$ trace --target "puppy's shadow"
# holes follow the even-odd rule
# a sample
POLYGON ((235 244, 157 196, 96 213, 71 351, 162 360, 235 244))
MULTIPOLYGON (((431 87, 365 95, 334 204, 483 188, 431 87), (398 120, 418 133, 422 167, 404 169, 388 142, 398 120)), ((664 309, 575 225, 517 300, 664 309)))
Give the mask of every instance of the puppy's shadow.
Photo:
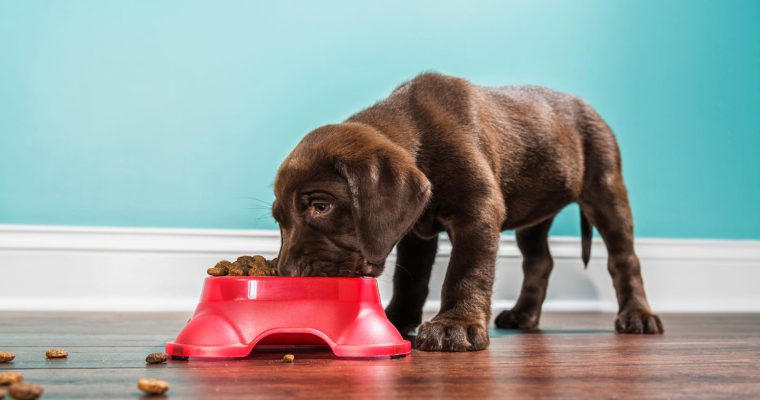
MULTIPOLYGON (((611 329, 540 329, 528 330, 506 329, 501 329, 491 327, 493 328, 489 328, 489 334, 490 338, 509 337, 523 335, 539 335, 543 334, 550 335, 576 335, 599 334, 615 334, 615 331, 611 329)), ((416 338, 416 334, 414 335, 410 335, 404 336, 404 339, 414 342, 416 338)))
POLYGON ((615 334, 614 330, 610 329, 542 329, 526 330, 506 329, 490 328, 489 333, 492 338, 499 337, 506 337, 518 335, 531 335, 548 334, 552 335, 563 334, 574 334, 578 335, 587 334, 615 334))

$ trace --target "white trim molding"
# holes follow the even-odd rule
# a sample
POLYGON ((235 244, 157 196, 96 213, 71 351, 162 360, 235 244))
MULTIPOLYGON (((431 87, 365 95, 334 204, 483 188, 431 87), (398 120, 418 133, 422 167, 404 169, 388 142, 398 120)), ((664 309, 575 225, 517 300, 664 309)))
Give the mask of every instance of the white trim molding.
MULTIPOLYGON (((261 254, 271 258, 276 255, 280 245, 279 233, 275 231, 187 229, 71 227, 64 226, 0 225, 0 310, 98 310, 103 311, 192 310, 199 294, 206 268, 220 259, 233 259, 242 254, 261 254)), ((760 312, 760 294, 756 282, 760 281, 760 240, 717 240, 638 238, 636 244, 650 302, 657 312, 760 312)), ((600 239, 594 239, 590 266, 584 271, 580 257, 580 239, 573 237, 551 237, 550 247, 555 263, 545 309, 557 311, 616 311, 615 295, 606 268, 606 251, 600 239)), ((493 302, 495 308, 508 308, 513 304, 521 284, 520 256, 513 237, 503 235, 497 261, 497 274, 493 302)), ((440 289, 451 249, 450 241, 442 237, 431 281, 431 295, 425 309, 433 312, 440 302, 440 289)), ((385 274, 379 278, 383 301, 390 297, 394 254, 391 254, 385 274)))

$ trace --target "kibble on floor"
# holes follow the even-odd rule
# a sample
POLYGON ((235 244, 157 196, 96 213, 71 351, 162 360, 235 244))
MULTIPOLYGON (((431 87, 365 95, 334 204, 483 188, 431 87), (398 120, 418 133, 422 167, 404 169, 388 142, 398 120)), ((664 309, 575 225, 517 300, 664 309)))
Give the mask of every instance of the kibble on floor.
POLYGON ((163 353, 151 353, 146 356, 146 363, 151 364, 158 364, 166 362, 168 357, 167 354, 163 353))
POLYGON ((137 387, 146 394, 155 395, 163 394, 170 389, 170 385, 166 382, 161 380, 155 379, 146 378, 142 378, 138 380, 137 387))
POLYGON ((46 358, 51 359, 67 358, 68 357, 68 353, 66 350, 62 349, 51 349, 46 352, 46 358))
POLYGON ((15 354, 13 353, 0 351, 0 363, 6 363, 11 361, 14 360, 15 356, 15 354))
POLYGON ((4 372, 0 374, 0 386, 6 386, 23 381, 23 377, 21 374, 13 372, 4 372))
POLYGON ((43 388, 37 385, 29 383, 22 382, 16 383, 10 386, 8 390, 8 395, 12 398, 18 400, 34 400, 38 398, 43 394, 44 390, 43 388))

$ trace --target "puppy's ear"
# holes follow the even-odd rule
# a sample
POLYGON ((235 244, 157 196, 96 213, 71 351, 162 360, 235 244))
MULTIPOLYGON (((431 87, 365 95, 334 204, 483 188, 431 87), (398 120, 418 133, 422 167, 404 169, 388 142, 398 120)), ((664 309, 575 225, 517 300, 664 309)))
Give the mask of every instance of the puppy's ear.
POLYGON ((379 150, 364 159, 347 161, 336 160, 335 165, 338 172, 347 182, 349 192, 352 202, 352 216, 363 255, 368 262, 378 264, 384 261, 396 243, 410 230, 421 215, 427 205, 431 195, 431 184, 424 174, 419 170, 411 156, 397 149, 379 150))

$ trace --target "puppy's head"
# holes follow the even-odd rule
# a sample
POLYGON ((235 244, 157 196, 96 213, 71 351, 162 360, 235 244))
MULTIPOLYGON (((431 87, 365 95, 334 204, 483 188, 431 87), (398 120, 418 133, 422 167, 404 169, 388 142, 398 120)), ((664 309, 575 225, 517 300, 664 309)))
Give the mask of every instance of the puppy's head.
POLYGON ((421 215, 430 197, 430 183, 409 154, 368 125, 353 123, 323 126, 306 135, 279 168, 275 181, 275 200, 272 209, 273 216, 279 224, 282 238, 279 260, 280 274, 286 276, 377 276, 382 272, 386 257, 395 245, 421 215))

